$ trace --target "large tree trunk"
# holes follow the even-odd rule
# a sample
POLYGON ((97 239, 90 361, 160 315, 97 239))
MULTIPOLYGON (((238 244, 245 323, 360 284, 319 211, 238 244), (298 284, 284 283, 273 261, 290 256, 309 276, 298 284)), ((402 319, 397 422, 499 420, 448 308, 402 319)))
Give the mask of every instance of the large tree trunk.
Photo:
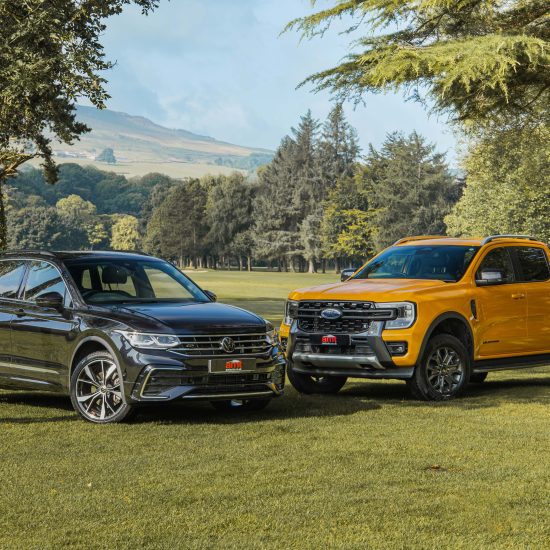
POLYGON ((339 258, 335 258, 335 273, 340 273, 341 269, 340 268, 340 260, 339 258))
POLYGON ((326 272, 326 259, 323 258, 321 262, 321 266, 322 272, 324 275, 326 272))
POLYGON ((249 254, 249 256, 247 256, 247 269, 250 273, 252 270, 252 258, 249 254))
POLYGON ((239 271, 242 271, 243 269, 243 263, 242 258, 239 254, 238 259, 238 265, 239 271))
POLYGON ((308 273, 316 273, 316 268, 315 263, 313 259, 309 259, 308 263, 309 263, 308 269, 308 273))

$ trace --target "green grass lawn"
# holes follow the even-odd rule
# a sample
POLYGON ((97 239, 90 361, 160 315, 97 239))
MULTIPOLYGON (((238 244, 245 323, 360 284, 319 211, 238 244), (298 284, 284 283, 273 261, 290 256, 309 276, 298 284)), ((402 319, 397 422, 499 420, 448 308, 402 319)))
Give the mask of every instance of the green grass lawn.
MULTIPOLYGON (((53 395, 0 391, 0 548, 171 548, 476 548, 550 548, 550 369, 493 374, 484 385, 471 387, 463 398, 441 405, 410 400, 403 382, 350 382, 337 397, 301 396, 291 389, 262 413, 226 416, 204 404, 157 406, 145 410, 129 424, 100 427, 78 420, 67 399, 53 395)), ((281 317, 284 298, 291 287, 335 281, 336 275, 253 274, 198 272, 190 276, 219 295, 219 300, 244 305, 275 321, 281 317)))

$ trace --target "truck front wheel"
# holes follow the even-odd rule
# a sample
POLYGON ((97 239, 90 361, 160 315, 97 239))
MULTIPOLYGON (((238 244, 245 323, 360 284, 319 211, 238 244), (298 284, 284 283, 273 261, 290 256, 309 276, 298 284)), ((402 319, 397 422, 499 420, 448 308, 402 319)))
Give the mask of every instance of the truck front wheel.
POLYGON ((465 388, 470 378, 470 372, 471 366, 468 352, 462 342, 457 338, 449 334, 440 334, 430 339, 424 354, 416 368, 413 376, 408 382, 409 389, 415 398, 434 401, 447 400, 455 397, 465 388))
POLYGON ((288 369, 288 377, 292 385, 298 392, 306 394, 337 394, 347 381, 347 377, 343 376, 317 376, 295 372, 292 364, 289 360, 288 369))

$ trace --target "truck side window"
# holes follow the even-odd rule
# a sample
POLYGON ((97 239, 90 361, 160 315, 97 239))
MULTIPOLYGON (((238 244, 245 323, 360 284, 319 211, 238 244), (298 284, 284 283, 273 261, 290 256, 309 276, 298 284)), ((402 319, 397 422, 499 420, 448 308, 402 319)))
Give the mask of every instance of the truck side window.
POLYGON ((521 281, 526 282, 547 281, 550 277, 550 273, 547 260, 546 255, 543 249, 534 247, 517 247, 515 249, 521 269, 521 281))
POLYGON ((478 277, 480 277, 481 272, 485 270, 493 270, 500 271, 503 275, 504 282, 508 283, 516 281, 512 260, 508 247, 500 247, 489 252, 482 261, 478 271, 478 277))

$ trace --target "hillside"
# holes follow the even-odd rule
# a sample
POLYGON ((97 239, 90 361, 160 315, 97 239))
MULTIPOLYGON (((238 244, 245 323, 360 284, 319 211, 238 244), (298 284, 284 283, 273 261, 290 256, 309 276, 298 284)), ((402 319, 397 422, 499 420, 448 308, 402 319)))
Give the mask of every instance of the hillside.
POLYGON ((78 106, 78 118, 93 130, 84 136, 72 146, 56 143, 53 147, 57 162, 76 162, 80 164, 91 164, 100 168, 131 176, 144 174, 152 171, 165 173, 173 177, 199 176, 208 173, 228 173, 235 169, 249 171, 270 161, 273 155, 271 151, 241 146, 223 142, 208 136, 198 135, 183 129, 172 129, 161 126, 144 117, 108 110, 101 111, 91 107, 78 106), (116 164, 107 164, 94 159, 106 148, 112 148, 117 161, 116 164))

